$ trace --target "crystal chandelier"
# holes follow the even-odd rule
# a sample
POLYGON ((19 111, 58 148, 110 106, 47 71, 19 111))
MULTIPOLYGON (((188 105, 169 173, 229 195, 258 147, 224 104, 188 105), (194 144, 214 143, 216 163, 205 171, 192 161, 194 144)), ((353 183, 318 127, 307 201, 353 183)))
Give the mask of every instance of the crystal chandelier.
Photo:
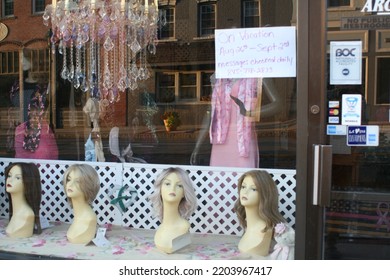
POLYGON ((51 40, 53 55, 57 45, 63 61, 60 77, 71 82, 76 89, 80 88, 84 92, 90 91, 91 97, 100 99, 108 103, 119 101, 120 97, 120 92, 124 92, 126 89, 135 90, 138 86, 139 81, 148 79, 150 74, 147 68, 147 53, 156 54, 156 45, 158 17, 158 0, 67 0, 59 1, 53 0, 51 5, 47 5, 43 16, 44 24, 51 27, 52 31, 51 40))

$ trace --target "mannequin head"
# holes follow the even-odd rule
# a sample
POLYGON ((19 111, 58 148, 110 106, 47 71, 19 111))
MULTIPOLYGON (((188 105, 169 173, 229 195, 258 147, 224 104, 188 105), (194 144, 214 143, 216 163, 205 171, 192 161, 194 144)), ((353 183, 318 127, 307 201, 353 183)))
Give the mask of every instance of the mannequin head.
POLYGON ((6 190, 9 196, 10 206, 9 208, 10 212, 10 219, 12 218, 13 212, 12 200, 12 196, 17 193, 22 192, 28 205, 33 211, 35 216, 35 220, 34 233, 41 234, 40 216, 41 192, 41 188, 40 173, 38 168, 35 164, 31 163, 18 162, 10 164, 5 170, 6 184, 6 190))
POLYGON ((65 192, 68 198, 69 203, 72 205, 72 199, 81 198, 88 204, 92 204, 98 193, 100 189, 100 182, 98 174, 95 169, 91 166, 87 164, 75 164, 68 167, 64 174, 63 181, 63 185, 65 189, 65 192))
POLYGON ((238 181, 238 193, 239 197, 235 203, 234 207, 240 223, 245 230, 247 226, 246 219, 246 209, 250 207, 256 207, 260 218, 265 221, 266 225, 264 232, 274 227, 278 222, 284 222, 284 219, 278 209, 279 200, 277 187, 274 181, 268 172, 263 170, 252 170, 243 174, 238 181))
POLYGON ((178 210, 180 214, 183 218, 188 218, 195 210, 197 206, 197 201, 193 185, 191 180, 188 175, 186 171, 180 168, 174 167, 169 167, 171 168, 164 169, 157 177, 154 184, 155 190, 150 199, 153 205, 154 210, 159 218, 162 219, 163 213, 163 207, 164 201, 168 203, 178 201, 178 210), (178 185, 175 189, 173 185, 178 185))

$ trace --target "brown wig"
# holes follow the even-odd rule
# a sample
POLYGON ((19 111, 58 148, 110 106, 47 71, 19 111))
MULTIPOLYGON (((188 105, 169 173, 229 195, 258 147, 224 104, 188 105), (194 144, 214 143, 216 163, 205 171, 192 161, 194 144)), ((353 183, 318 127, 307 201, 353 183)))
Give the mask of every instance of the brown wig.
MULTIPOLYGON (((41 187, 40 174, 38 167, 34 163, 16 162, 8 165, 5 170, 5 177, 7 178, 10 171, 14 166, 19 166, 21 169, 24 187, 24 194, 27 202, 33 211, 35 217, 34 222, 34 234, 40 234, 42 231, 40 221, 40 209, 42 193, 41 187)), ((9 219, 11 219, 13 214, 12 200, 12 196, 8 192, 9 204, 9 219)))
MULTIPOLYGON (((259 193, 259 203, 258 207, 259 213, 260 218, 265 221, 266 225, 264 232, 265 232, 273 228, 276 224, 281 222, 285 222, 285 220, 279 211, 278 206, 279 200, 277 187, 274 181, 271 176, 267 171, 263 170, 252 170, 245 173, 239 178, 238 183, 238 196, 239 196, 243 181, 245 177, 250 176, 253 180, 256 186, 259 193)), ((241 225, 245 230, 247 226, 246 218, 246 214, 245 207, 241 203, 239 197, 238 198, 234 206, 234 209, 241 225)))

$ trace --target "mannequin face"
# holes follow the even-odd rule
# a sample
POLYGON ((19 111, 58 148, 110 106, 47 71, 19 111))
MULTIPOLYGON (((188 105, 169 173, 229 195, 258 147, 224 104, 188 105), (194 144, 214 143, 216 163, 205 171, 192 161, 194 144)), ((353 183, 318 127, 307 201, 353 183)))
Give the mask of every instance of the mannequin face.
POLYGON ((161 187, 161 193, 162 199, 163 201, 172 202, 180 202, 181 200, 184 196, 184 187, 180 179, 176 173, 170 173, 163 181, 161 187))
POLYGON ((85 198, 83 193, 81 190, 82 187, 80 182, 81 174, 79 170, 75 170, 71 171, 66 179, 66 184, 65 189, 66 193, 69 198, 77 198, 81 197, 85 198))
POLYGON ((255 184, 252 177, 250 176, 246 176, 243 181, 242 184, 240 191, 240 200, 241 204, 245 207, 250 206, 258 206, 260 200, 259 193, 255 184))
POLYGON ((6 179, 6 190, 8 193, 12 193, 23 192, 24 188, 24 184, 23 180, 21 167, 16 165, 11 168, 6 179))

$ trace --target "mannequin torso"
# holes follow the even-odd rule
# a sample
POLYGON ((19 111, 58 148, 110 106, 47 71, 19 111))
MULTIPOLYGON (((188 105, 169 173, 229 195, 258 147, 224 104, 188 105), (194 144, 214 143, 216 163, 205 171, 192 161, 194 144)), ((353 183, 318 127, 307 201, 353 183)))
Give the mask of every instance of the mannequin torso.
POLYGON ((79 244, 86 244, 92 240, 95 236, 97 227, 97 218, 95 213, 91 207, 86 203, 84 205, 80 205, 74 204, 75 213, 73 222, 69 228, 67 232, 67 237, 69 242, 79 244))
POLYGON ((34 220, 35 216, 33 211, 30 206, 28 206, 26 202, 18 206, 16 210, 14 207, 13 215, 6 229, 6 233, 9 237, 16 238, 24 238, 33 236, 34 224, 34 220))
POLYGON ((173 253, 173 240, 178 237, 185 234, 189 232, 190 225, 188 221, 182 218, 178 220, 173 224, 162 223, 158 229, 157 230, 154 239, 155 244, 158 249, 164 252, 169 253, 173 253))
POLYGON ((264 228, 265 223, 261 221, 246 230, 240 241, 238 245, 240 252, 263 256, 265 256, 269 254, 270 247, 273 233, 272 229, 265 232, 262 232, 264 228))

